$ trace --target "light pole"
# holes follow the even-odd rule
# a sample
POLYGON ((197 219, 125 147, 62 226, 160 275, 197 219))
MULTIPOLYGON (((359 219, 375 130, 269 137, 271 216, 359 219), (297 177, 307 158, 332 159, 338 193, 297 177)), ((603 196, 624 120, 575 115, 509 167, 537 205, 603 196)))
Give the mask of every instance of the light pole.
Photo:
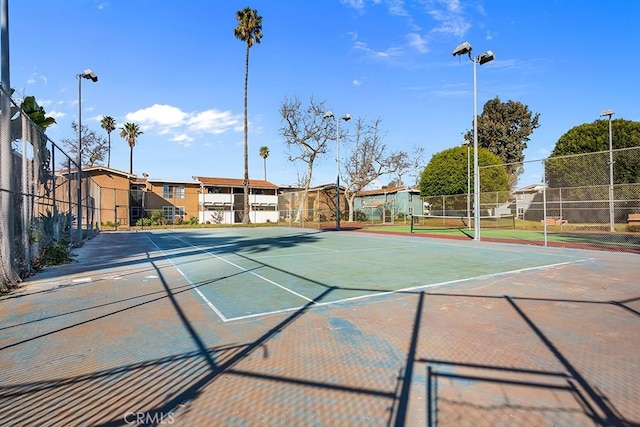
POLYGON ((608 116, 609 126, 609 209, 610 231, 613 232, 615 231, 614 204, 614 192, 613 169, 613 163, 612 140, 612 126, 611 119, 614 112, 612 109, 608 109, 601 112, 601 117, 608 116))
POLYGON ((471 179, 470 170, 470 142, 465 140, 461 145, 466 145, 467 149, 467 213, 468 229, 472 228, 471 227, 470 210, 470 200, 471 196, 470 191, 471 193, 470 186, 471 179))
MULTIPOLYGON (((323 119, 334 118, 336 123, 336 168, 337 173, 336 182, 336 230, 340 231, 340 159, 339 154, 340 142, 339 125, 339 121, 330 110, 324 114, 323 119)), ((350 114, 346 114, 340 118, 345 121, 351 120, 350 114)))
POLYGON ((88 79, 94 82, 99 81, 97 76, 91 69, 86 69, 83 73, 77 74, 78 84, 78 141, 76 161, 76 165, 78 173, 77 192, 77 242, 81 242, 83 238, 82 231, 82 190, 81 186, 82 178, 81 174, 82 170, 81 168, 82 136, 81 104, 82 100, 81 93, 81 83, 83 78, 88 79))
POLYGON ((474 124, 473 128, 474 144, 473 146, 474 150, 474 240, 480 240, 480 180, 478 162, 478 146, 477 123, 477 80, 476 73, 477 64, 482 65, 493 60, 495 57, 492 51, 487 51, 475 57, 472 56, 472 47, 467 41, 457 46, 453 52, 453 56, 459 56, 467 54, 469 58, 474 64, 473 69, 474 106, 474 124))

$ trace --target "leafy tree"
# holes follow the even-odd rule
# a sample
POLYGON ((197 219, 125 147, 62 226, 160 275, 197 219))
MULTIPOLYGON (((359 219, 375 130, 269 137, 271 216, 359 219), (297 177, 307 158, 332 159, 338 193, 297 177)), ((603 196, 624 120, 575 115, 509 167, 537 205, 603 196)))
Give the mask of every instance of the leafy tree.
MULTIPOLYGON (((547 182, 552 188, 567 187, 574 187, 590 185, 603 185, 609 183, 609 124, 608 119, 600 119, 590 123, 586 123, 572 128, 559 138, 546 164, 546 174, 547 182)), ((640 181, 640 164, 637 150, 619 151, 614 153, 614 184, 636 183, 640 181)), ((611 121, 612 133, 612 146, 613 150, 635 147, 640 147, 640 122, 631 121, 622 119, 616 119, 611 121)))
MULTIPOLYGON (((422 196, 426 197, 430 196, 453 195, 467 193, 467 151, 466 147, 457 146, 435 154, 422 172, 419 188, 422 196)), ((487 192, 506 191, 510 189, 509 179, 506 168, 502 164, 502 160, 487 149, 481 148, 478 153, 478 162, 480 169, 481 192, 487 192)), ((471 188, 473 188, 474 183, 472 174, 471 188)))
POLYGON ((138 137, 143 134, 138 125, 131 122, 126 122, 121 129, 120 136, 126 140, 130 148, 130 169, 129 173, 133 175, 133 149, 136 143, 138 137))
MULTIPOLYGON (((97 134, 95 130, 90 130, 86 125, 82 125, 82 139, 81 166, 93 166, 99 164, 104 161, 105 155, 108 151, 107 140, 103 137, 97 134)), ((77 158, 78 142, 77 137, 72 138, 62 138, 61 143, 70 157, 77 158)), ((75 135, 78 135, 78 123, 74 121, 71 126, 75 135)), ((66 160, 62 160, 59 165, 62 169, 68 167, 66 160)))
POLYGON ((259 156, 263 158, 264 166, 264 176, 265 181, 267 180, 266 165, 266 160, 269 156, 269 150, 268 146, 261 146, 259 150, 259 156))
POLYGON ((114 118, 110 116, 103 116, 101 123, 101 127, 107 132, 108 136, 108 148, 107 167, 110 167, 110 162, 111 144, 110 135, 112 131, 116 129, 116 122, 114 118))
MULTIPOLYGON (((539 125, 539 113, 532 113, 527 106, 517 101, 502 102, 498 97, 486 102, 483 108, 483 112, 477 117, 478 129, 478 147, 487 149, 498 156, 506 165, 511 187, 516 185, 519 175, 524 171, 521 164, 524 160, 524 151, 527 147, 527 143, 530 139, 529 137, 539 125)), ((463 138, 473 144, 473 125, 472 129, 467 131, 463 138)))
POLYGON ((26 96, 22 101, 20 106, 23 112, 28 115, 31 120, 44 132, 50 126, 56 123, 55 118, 46 116, 46 112, 44 108, 37 103, 34 96, 26 96))
POLYGON ((385 144, 383 143, 380 128, 381 119, 377 118, 367 125, 362 118, 356 121, 355 145, 350 153, 344 166, 346 174, 345 187, 345 196, 347 200, 349 209, 349 221, 354 221, 354 201, 357 194, 378 178, 386 174, 392 174, 404 164, 409 155, 402 151, 387 153, 385 144))
MULTIPOLYGON (((306 164, 306 171, 300 180, 305 192, 309 189, 316 160, 326 154, 328 150, 328 141, 335 139, 336 135, 336 128, 334 120, 323 120, 325 109, 325 101, 316 102, 312 96, 309 105, 304 107, 298 98, 291 99, 285 98, 280 108, 280 113, 282 117, 283 125, 280 129, 280 135, 284 138, 288 160, 293 162, 300 161, 306 164)), ((301 208, 305 205, 306 201, 302 200, 301 208)), ((298 212, 298 216, 302 213, 298 212)))
POLYGON ((248 112, 247 108, 248 88, 249 58, 249 52, 251 47, 255 44, 259 44, 263 35, 262 32, 262 17, 258 15, 257 10, 248 7, 236 12, 236 18, 238 22, 238 26, 234 29, 234 34, 236 38, 246 43, 245 75, 244 88, 244 205, 243 224, 247 224, 250 222, 249 213, 249 183, 248 160, 248 112))

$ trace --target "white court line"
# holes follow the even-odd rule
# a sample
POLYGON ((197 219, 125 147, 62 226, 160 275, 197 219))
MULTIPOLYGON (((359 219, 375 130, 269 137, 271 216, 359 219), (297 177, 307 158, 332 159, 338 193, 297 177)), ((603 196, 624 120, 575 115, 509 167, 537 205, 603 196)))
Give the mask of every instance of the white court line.
MULTIPOLYGON (((234 263, 208 251, 179 238, 173 237, 173 238, 199 250, 217 259, 227 263, 241 270, 261 279, 301 298, 311 303, 316 304, 313 300, 286 287, 234 263)), ((193 283, 180 269, 173 261, 172 259, 165 256, 167 259, 186 280, 203 300, 220 318, 223 322, 227 322, 229 320, 215 306, 193 283)), ((158 248, 158 250, 164 254, 164 251, 152 240, 148 237, 154 246, 158 248)))
POLYGON ((168 257, 165 253, 151 238, 147 236, 147 237, 151 242, 158 250, 171 264, 183 277, 192 288, 214 312, 223 322, 227 322, 228 320, 214 305, 210 300, 205 297, 202 293, 194 284, 181 270, 173 261, 172 259, 168 257))
MULTIPOLYGON (((334 301, 322 302, 315 302, 314 307, 326 306, 370 298, 403 293, 412 291, 468 282, 472 281, 488 279, 504 275, 524 273, 524 272, 556 267, 566 265, 590 261, 593 260, 589 258, 540 266, 530 267, 508 271, 467 278, 441 282, 389 291, 375 293, 342 299, 334 301)), ((299 310, 303 307, 295 307, 291 308, 230 318, 228 320, 229 322, 234 321, 238 321, 263 316, 274 315, 299 310)))
POLYGON ((232 262, 209 251, 198 246, 192 244, 180 238, 175 238, 178 240, 203 252, 215 258, 231 265, 258 278, 276 286, 301 298, 309 302, 313 302, 313 300, 286 287, 261 275, 239 265, 232 262))

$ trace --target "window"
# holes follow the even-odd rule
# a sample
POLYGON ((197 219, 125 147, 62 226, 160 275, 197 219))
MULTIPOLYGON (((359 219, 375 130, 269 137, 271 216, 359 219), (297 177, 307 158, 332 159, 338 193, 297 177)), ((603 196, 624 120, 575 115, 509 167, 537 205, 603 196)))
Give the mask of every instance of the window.
POLYGON ((144 215, 144 210, 142 207, 136 206, 132 206, 130 207, 131 211, 131 217, 134 219, 142 218, 144 215))
POLYGON ((163 206, 163 216, 167 221, 167 222, 171 223, 175 220, 173 219, 178 216, 184 219, 185 215, 185 211, 184 207, 180 206, 163 206))
POLYGON ((413 206, 409 206, 408 209, 408 213, 409 215, 413 215, 413 206))
POLYGON ((178 199, 183 199, 185 196, 185 189, 184 185, 172 185, 165 184, 163 187, 163 198, 167 199, 171 198, 178 199))

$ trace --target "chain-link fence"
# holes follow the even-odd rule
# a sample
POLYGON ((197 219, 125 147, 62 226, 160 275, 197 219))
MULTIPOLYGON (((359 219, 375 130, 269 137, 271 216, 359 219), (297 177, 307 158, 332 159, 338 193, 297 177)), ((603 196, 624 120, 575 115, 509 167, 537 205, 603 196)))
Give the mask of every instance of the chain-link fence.
MULTIPOLYGON (((578 247, 591 247, 640 252, 640 146, 601 152, 549 158, 512 165, 524 175, 534 176, 533 170, 539 171, 539 183, 525 186, 512 191, 491 192, 483 191, 483 180, 489 180, 488 170, 506 166, 498 165, 480 168, 480 233, 496 224, 491 218, 510 216, 515 218, 514 232, 485 233, 486 238, 503 238, 548 245, 572 245, 578 247)), ((466 194, 425 197, 424 202, 429 204, 432 215, 440 215, 468 217, 473 221, 474 213, 473 194, 471 190, 466 194)))
POLYGON ((18 282, 33 272, 39 265, 57 262, 56 258, 68 256, 67 247, 72 244, 79 244, 86 238, 94 233, 100 221, 100 187, 77 167, 75 160, 69 157, 63 150, 47 137, 43 131, 1 87, 2 108, 0 112, 0 192, 0 290, 18 282))
MULTIPOLYGON (((278 200, 279 217, 278 222, 283 225, 305 227, 316 227, 318 228, 327 227, 336 222, 338 208, 336 202, 335 187, 317 188, 306 191, 289 191, 279 195, 278 200)), ((341 221, 348 219, 348 211, 346 199, 341 193, 340 208, 339 207, 341 221)))

